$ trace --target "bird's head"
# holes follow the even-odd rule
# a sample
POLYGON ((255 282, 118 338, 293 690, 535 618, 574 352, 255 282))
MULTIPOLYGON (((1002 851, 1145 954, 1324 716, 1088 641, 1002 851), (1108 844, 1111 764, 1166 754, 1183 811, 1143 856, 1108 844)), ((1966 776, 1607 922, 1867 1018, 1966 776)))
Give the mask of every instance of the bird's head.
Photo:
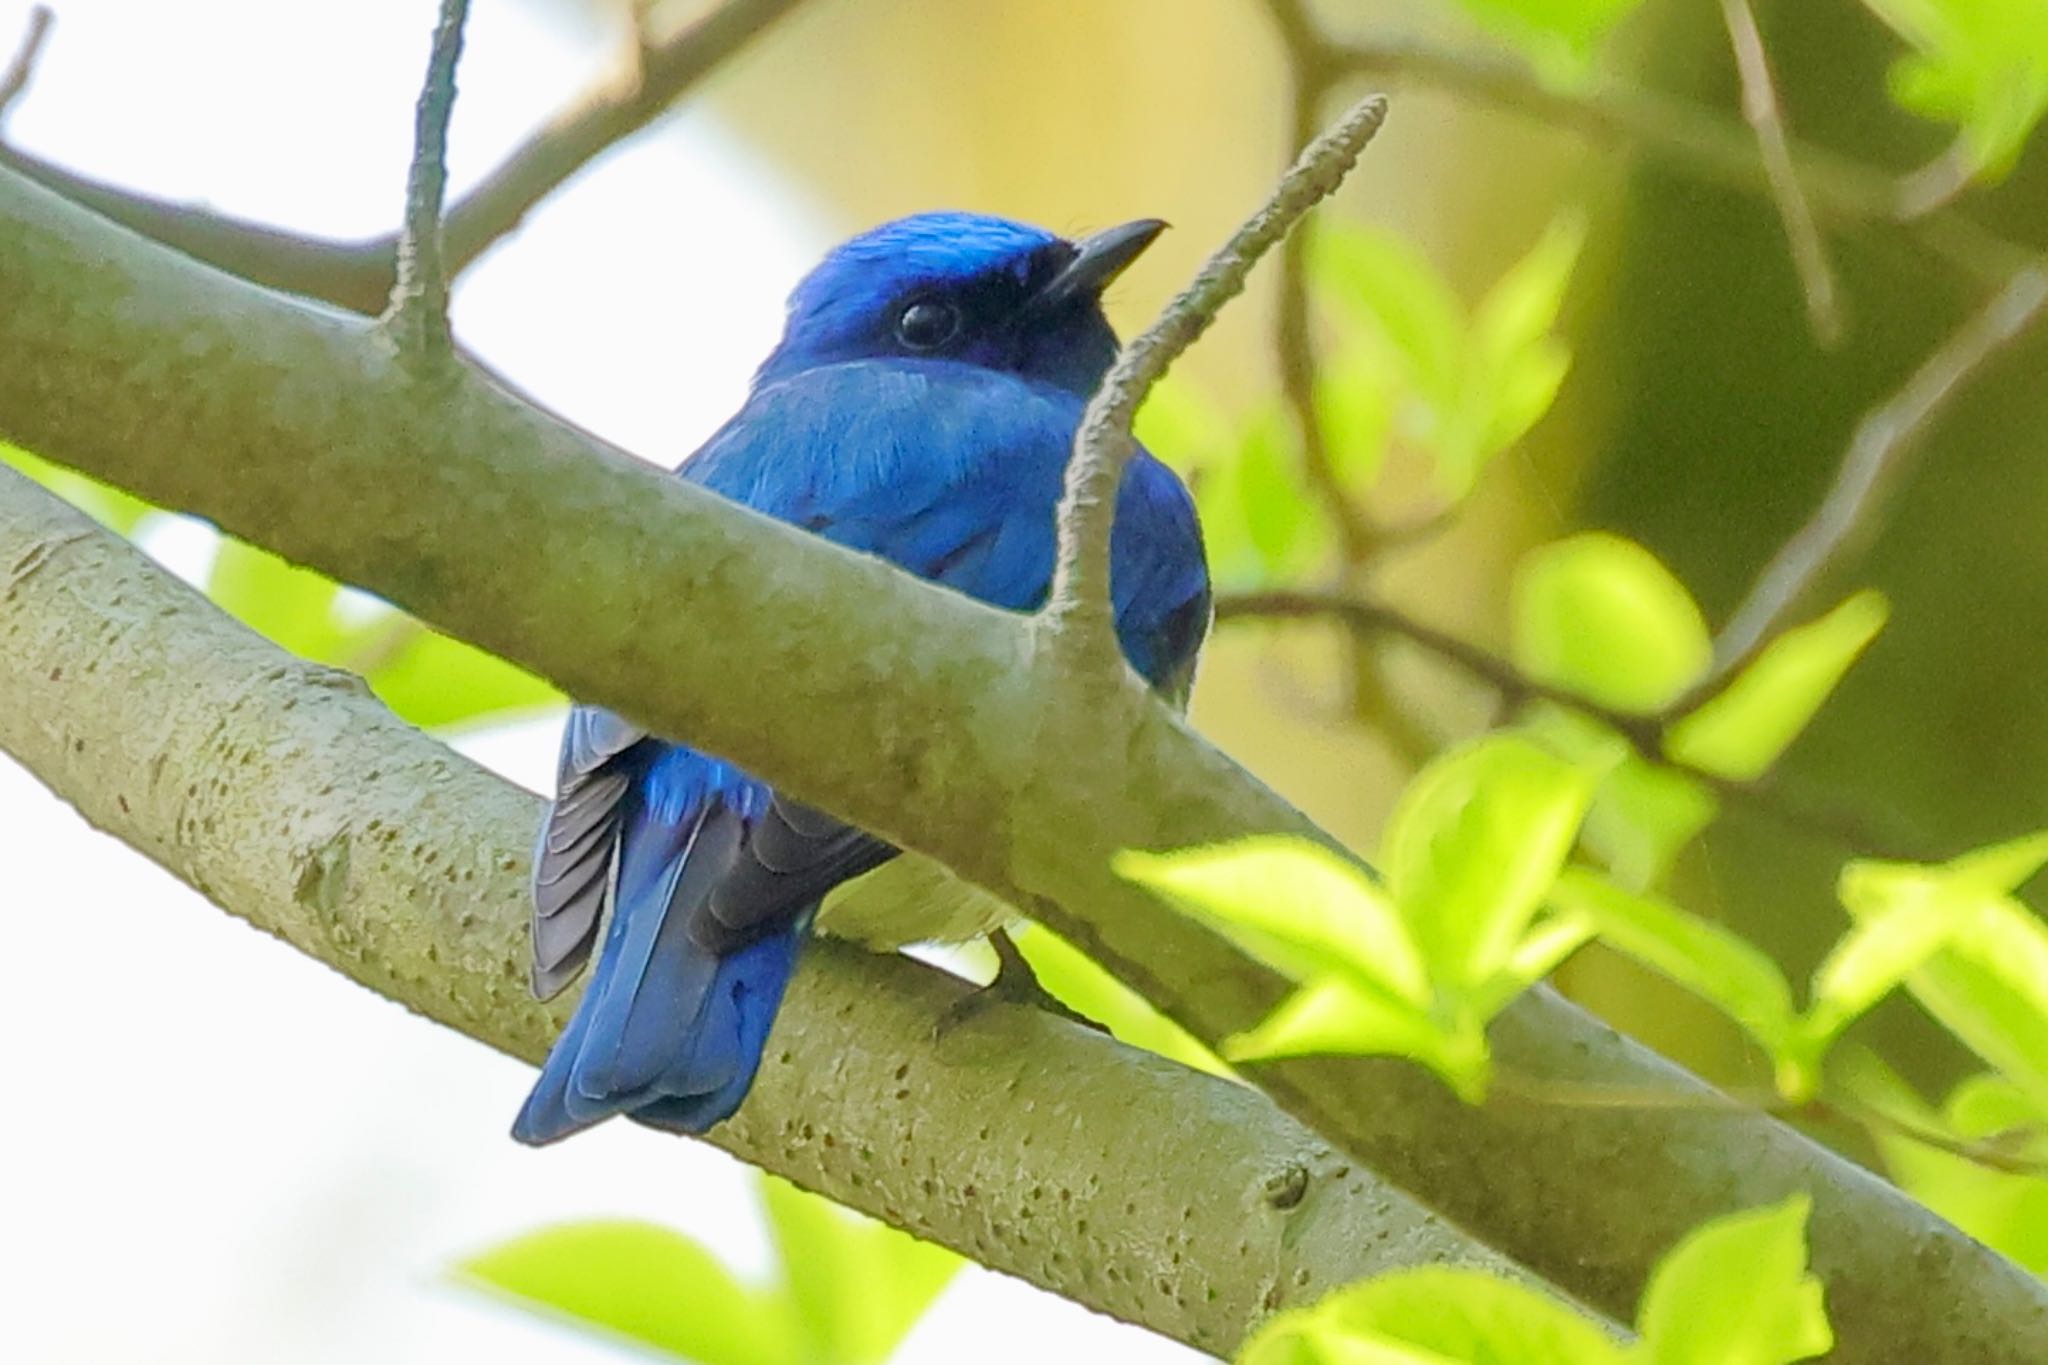
POLYGON ((1003 218, 957 212, 935 212, 901 219, 865 232, 837 248, 792 292, 784 336, 756 378, 763 384, 824 364, 883 358, 947 360, 1014 374, 1084 395, 1094 390, 1116 355, 1117 342, 1099 306, 1102 291, 1167 226, 1159 220, 1140 220, 1074 240, 1003 218))

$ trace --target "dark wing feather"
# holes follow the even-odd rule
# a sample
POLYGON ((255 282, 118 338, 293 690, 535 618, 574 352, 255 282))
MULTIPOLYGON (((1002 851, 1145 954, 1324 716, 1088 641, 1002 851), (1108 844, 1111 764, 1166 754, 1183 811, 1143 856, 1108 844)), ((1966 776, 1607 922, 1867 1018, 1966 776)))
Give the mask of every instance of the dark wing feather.
POLYGON ((550 999, 575 979, 590 955, 616 879, 621 807, 632 781, 623 758, 648 735, 601 707, 573 707, 564 734, 558 767, 558 792, 537 839, 533 869, 532 986, 539 999, 550 999))
POLYGON ((897 855, 896 847, 816 810, 777 797, 751 827, 743 849, 709 898, 710 916, 696 924, 697 938, 707 947, 724 950, 754 937, 765 927, 782 921, 793 907, 811 905, 838 884, 871 870, 897 855))

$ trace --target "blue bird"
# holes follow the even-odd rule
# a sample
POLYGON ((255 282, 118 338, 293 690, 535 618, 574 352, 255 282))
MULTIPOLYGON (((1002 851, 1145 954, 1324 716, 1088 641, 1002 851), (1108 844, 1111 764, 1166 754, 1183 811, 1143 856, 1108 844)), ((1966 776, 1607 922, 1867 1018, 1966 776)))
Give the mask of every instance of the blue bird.
MULTIPOLYGON (((1014 221, 950 211, 909 217, 866 232, 837 248, 791 294, 783 339, 757 372, 744 407, 677 471, 714 492, 1002 608, 1030 611, 1046 599, 1055 558, 1055 512, 1082 407, 1118 351, 1100 306, 1101 292, 1165 227, 1145 219, 1074 241, 1014 221)), ((512 1130, 520 1142, 546 1144, 619 1112, 671 1129, 700 1133, 733 1113, 748 1091, 802 944, 824 904, 827 928, 882 947, 989 932, 1013 913, 876 838, 786 799, 731 763, 652 736, 602 708, 575 707, 559 754, 558 791, 539 837, 534 867, 533 986, 542 999, 558 993, 582 970, 608 917, 595 972, 512 1130)), ((1121 484, 1112 533, 1112 599, 1123 654, 1156 691, 1183 705, 1212 608, 1201 541, 1189 493, 1165 466, 1140 452, 1121 484)))

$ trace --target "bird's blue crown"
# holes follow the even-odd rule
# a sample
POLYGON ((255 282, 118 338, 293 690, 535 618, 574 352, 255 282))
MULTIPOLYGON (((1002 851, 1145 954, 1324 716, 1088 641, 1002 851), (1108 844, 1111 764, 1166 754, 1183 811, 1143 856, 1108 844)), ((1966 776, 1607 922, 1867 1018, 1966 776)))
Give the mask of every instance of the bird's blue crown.
POLYGON ((1138 248, 1093 274, 1074 270, 1087 248, 1038 227, 989 215, 945 210, 902 218, 869 230, 836 248, 800 283, 790 297, 784 337, 756 378, 763 385, 821 365, 882 358, 976 365, 1084 394, 1091 392, 1114 358, 1117 342, 1099 307, 1099 291, 1138 248))

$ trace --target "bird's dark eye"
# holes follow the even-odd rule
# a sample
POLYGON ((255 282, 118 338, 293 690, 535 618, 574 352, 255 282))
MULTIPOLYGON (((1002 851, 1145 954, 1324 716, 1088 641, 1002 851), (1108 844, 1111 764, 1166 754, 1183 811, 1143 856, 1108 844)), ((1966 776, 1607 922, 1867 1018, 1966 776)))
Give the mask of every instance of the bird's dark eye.
POLYGON ((899 317, 896 326, 896 337, 907 347, 914 350, 930 350, 943 345, 955 335, 960 325, 960 313, 952 304, 938 300, 925 299, 915 302, 906 307, 899 317))

